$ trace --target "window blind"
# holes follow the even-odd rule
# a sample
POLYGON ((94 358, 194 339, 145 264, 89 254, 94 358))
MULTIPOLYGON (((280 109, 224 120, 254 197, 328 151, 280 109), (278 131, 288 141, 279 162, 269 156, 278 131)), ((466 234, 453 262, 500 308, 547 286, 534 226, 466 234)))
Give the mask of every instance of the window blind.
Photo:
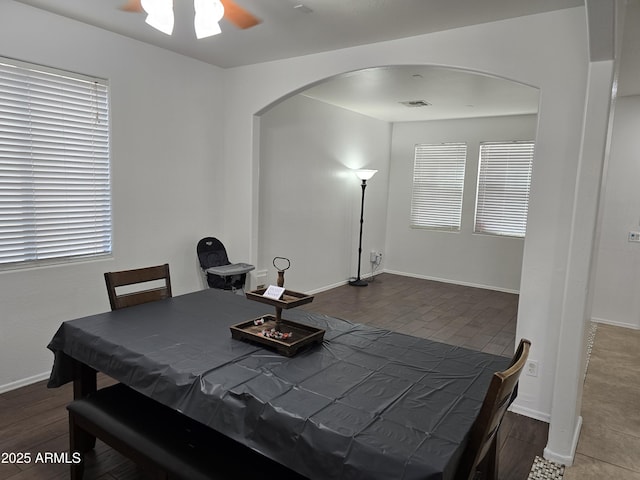
POLYGON ((527 219, 529 196, 534 150, 534 141, 524 142, 492 143, 487 142, 480 145, 480 162, 477 193, 475 227, 475 233, 481 233, 521 237, 525 236, 527 219))
POLYGON ((411 227, 422 227, 456 231, 460 231, 466 155, 467 146, 463 143, 448 143, 446 144, 419 144, 415 146, 415 151, 410 221, 411 227))
POLYGON ((105 81, 0 58, 0 265, 60 258, 105 254, 111 252, 111 219, 109 147, 108 87, 105 81))

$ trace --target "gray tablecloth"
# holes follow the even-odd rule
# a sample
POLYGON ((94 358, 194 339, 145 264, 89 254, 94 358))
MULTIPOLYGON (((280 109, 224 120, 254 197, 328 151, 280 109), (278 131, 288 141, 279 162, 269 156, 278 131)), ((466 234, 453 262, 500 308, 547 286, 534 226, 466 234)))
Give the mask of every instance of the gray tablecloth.
POLYGON ((231 338, 228 326, 272 312, 272 308, 224 291, 212 289, 62 323, 48 347, 56 354, 49 385, 54 388, 72 380, 69 357, 76 359, 213 428, 308 477, 316 479, 452 479, 468 433, 480 407, 493 372, 506 368, 508 359, 295 309, 284 310, 284 318, 326 329, 324 342, 288 358, 258 346, 231 338))

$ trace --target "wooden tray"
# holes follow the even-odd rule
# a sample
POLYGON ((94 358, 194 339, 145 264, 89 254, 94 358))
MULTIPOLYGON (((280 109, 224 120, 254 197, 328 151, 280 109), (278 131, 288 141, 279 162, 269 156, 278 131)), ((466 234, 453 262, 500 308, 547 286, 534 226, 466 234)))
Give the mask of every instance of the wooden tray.
POLYGON ((279 308, 288 309, 292 308, 312 302, 314 297, 306 294, 285 289, 283 296, 278 300, 262 296, 267 289, 259 289, 244 293, 248 299, 274 306, 279 308))
POLYGON ((325 330, 291 321, 283 319, 281 321, 281 331, 293 333, 292 337, 285 339, 276 339, 263 336, 261 332, 266 329, 267 331, 275 327, 275 315, 265 315, 261 317, 265 320, 264 324, 259 325, 255 325, 253 320, 243 322, 230 327, 232 338, 240 340, 245 340, 261 344, 275 349, 281 354, 288 357, 295 355, 300 349, 310 344, 316 343, 321 344, 324 336, 325 330))

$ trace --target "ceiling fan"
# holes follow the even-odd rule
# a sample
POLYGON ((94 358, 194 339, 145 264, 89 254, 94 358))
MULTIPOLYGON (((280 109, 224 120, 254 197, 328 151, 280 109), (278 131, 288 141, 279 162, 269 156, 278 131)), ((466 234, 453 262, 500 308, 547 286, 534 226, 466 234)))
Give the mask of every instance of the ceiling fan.
MULTIPOLYGON (((247 29, 262 23, 259 19, 232 0, 194 0, 195 17, 194 22, 196 35, 198 39, 218 34, 221 30, 218 23, 223 17, 238 28, 247 29)), ((146 23, 168 35, 172 34, 174 21, 173 6, 173 0, 129 0, 120 9, 128 12, 139 13, 147 12, 146 23)))

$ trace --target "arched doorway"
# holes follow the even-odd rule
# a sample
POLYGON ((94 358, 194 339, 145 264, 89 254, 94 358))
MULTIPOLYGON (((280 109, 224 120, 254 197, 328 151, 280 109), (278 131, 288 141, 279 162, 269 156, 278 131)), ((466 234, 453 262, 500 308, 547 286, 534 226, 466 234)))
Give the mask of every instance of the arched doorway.
POLYGON ((340 284, 353 274, 355 265, 359 200, 358 181, 349 169, 372 168, 379 170, 367 191, 363 253, 372 250, 385 252, 384 268, 400 273, 513 292, 519 291, 524 239, 474 234, 475 191, 477 184, 478 151, 480 143, 493 141, 534 140, 536 135, 538 100, 538 89, 508 80, 465 70, 438 66, 404 66, 368 68, 332 77, 281 99, 260 112, 258 230, 258 271, 269 270, 273 256, 289 255, 297 268, 288 273, 291 281, 306 291, 316 291, 340 284), (409 217, 414 148, 415 143, 457 142, 468 143, 467 162, 460 229, 456 233, 410 228, 409 217), (412 106, 419 101, 424 101, 424 107, 412 106), (429 257, 424 251, 438 252, 429 257))

